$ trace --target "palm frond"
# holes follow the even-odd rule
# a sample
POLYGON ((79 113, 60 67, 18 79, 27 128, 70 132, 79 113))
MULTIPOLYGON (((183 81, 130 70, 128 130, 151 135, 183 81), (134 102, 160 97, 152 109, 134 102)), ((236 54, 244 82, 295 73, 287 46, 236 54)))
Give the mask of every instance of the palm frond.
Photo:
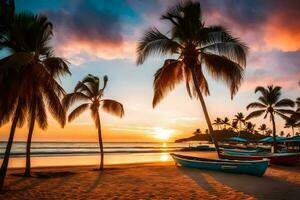
POLYGON ((88 103, 84 103, 86 104, 82 104, 76 108, 70 113, 68 117, 68 121, 70 122, 72 121, 82 113, 89 108, 90 104, 88 103))
POLYGON ((201 55, 204 60, 204 61, 209 73, 211 74, 214 79, 218 79, 222 80, 227 84, 230 89, 232 99, 234 95, 235 95, 239 88, 243 79, 244 73, 244 68, 237 64, 237 63, 233 62, 225 57, 212 54, 203 53, 201 55))
POLYGON ((124 116, 124 109, 122 104, 114 100, 108 99, 103 99, 105 100, 101 100, 101 108, 106 112, 113 115, 117 116, 121 118, 124 116))
POLYGON ((265 111, 266 110, 259 110, 251 112, 248 116, 246 116, 245 120, 249 120, 249 119, 261 116, 265 111))
POLYGON ((91 97, 94 96, 92 89, 88 87, 89 86, 84 83, 80 81, 78 81, 78 82, 74 89, 74 93, 79 92, 81 92, 87 96, 91 97))
POLYGON ((276 109, 276 111, 281 113, 286 114, 292 115, 295 114, 295 111, 288 109, 276 109))
POLYGON ((42 97, 38 97, 40 98, 36 98, 36 120, 38 124, 41 129, 46 129, 48 125, 47 120, 47 116, 45 104, 42 97))
POLYGON ((77 101, 88 101, 91 99, 88 96, 81 92, 73 92, 75 93, 70 93, 66 95, 65 96, 62 101, 63 106, 67 109, 77 101))
POLYGON ((257 102, 252 102, 254 103, 249 103, 251 104, 247 105, 246 109, 247 107, 247 111, 249 108, 266 108, 267 106, 267 105, 257 102))
POLYGON ((183 63, 182 61, 172 60, 170 59, 165 61, 164 66, 157 70, 157 71, 154 76, 154 84, 153 82, 154 90, 154 95, 152 103, 153 107, 154 108, 163 98, 167 93, 174 89, 175 85, 182 81, 184 77, 183 76, 183 69, 182 67, 183 63))
POLYGON ((61 58, 57 57, 47 57, 43 62, 46 68, 53 77, 55 77, 62 76, 66 74, 71 75, 71 73, 68 66, 67 61, 61 58))
POLYGON ((291 101, 293 100, 287 99, 283 99, 279 100, 277 103, 276 102, 274 106, 277 107, 294 107, 295 106, 295 102, 291 101))
POLYGON ((89 87, 93 94, 93 96, 97 96, 99 89, 100 82, 99 78, 90 74, 88 75, 87 76, 83 78, 82 83, 83 83, 89 87))
POLYGON ((282 113, 277 111, 274 111, 274 113, 278 115, 282 118, 286 120, 289 118, 289 117, 282 113))
POLYGON ((152 54, 155 55, 164 55, 170 53, 177 53, 177 52, 180 47, 180 45, 176 42, 164 35, 155 28, 152 28, 145 32, 144 37, 140 40, 138 44, 137 51, 138 56, 137 59, 137 63, 138 65, 143 64, 143 63, 148 56, 152 54))
POLYGON ((212 53, 217 54, 221 56, 224 56, 236 63, 242 66, 246 66, 246 56, 248 49, 248 47, 242 42, 238 38, 234 38, 224 27, 218 26, 213 26, 211 27, 205 27, 201 29, 199 39, 201 42, 201 51, 203 51, 207 53, 212 53))

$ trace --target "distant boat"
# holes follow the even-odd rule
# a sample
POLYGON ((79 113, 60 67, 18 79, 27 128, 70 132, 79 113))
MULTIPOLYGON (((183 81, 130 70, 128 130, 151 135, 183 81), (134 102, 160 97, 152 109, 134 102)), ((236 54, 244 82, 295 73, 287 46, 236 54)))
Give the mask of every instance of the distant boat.
POLYGON ((228 172, 233 173, 248 174, 258 176, 263 176, 267 168, 269 163, 268 159, 253 161, 235 161, 231 160, 215 159, 210 159, 191 156, 188 156, 171 153, 170 155, 171 155, 176 163, 181 165, 182 166, 210 170, 228 172))
POLYGON ((261 160, 266 159, 264 158, 270 159, 270 163, 273 164, 290 165, 290 166, 298 164, 300 159, 300 153, 258 153, 250 155, 244 154, 244 155, 231 152, 232 153, 227 152, 223 152, 220 154, 220 158, 234 160, 261 160))

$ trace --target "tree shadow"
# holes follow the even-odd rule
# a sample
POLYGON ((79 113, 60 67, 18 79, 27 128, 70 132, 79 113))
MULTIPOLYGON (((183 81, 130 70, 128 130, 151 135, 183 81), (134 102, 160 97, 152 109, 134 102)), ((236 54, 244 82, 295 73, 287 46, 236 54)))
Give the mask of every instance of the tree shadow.
MULTIPOLYGON (((92 184, 86 192, 86 193, 90 193, 91 192, 96 188, 97 188, 97 187, 101 182, 102 176, 103 178, 104 171, 99 171, 98 169, 98 174, 96 178, 92 184)), ((96 171, 95 169, 94 171, 96 171)))
POLYGON ((295 199, 299 199, 300 189, 298 185, 290 183, 280 178, 267 175, 260 177, 253 176, 249 175, 228 173, 215 171, 211 171, 191 168, 187 168, 181 167, 180 171, 188 176, 192 179, 200 186, 210 192, 214 193, 214 189, 211 189, 212 186, 207 186, 209 185, 200 174, 201 173, 205 174, 216 181, 231 188, 236 191, 242 192, 249 195, 259 199, 287 199, 291 200, 295 199))

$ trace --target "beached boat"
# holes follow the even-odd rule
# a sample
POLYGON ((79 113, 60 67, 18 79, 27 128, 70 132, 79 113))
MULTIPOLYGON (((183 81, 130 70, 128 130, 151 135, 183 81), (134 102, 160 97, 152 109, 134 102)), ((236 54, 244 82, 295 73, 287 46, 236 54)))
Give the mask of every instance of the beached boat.
POLYGON ((223 152, 220 154, 220 158, 234 160, 262 160, 266 158, 269 159, 271 164, 275 164, 288 165, 293 166, 291 165, 296 165, 299 163, 300 157, 300 153, 258 153, 250 155, 241 155, 243 154, 237 155, 236 153, 236 155, 223 152))
POLYGON ((182 165, 180 166, 190 167, 209 170, 220 171, 234 173, 248 174, 258 176, 263 176, 268 166, 269 162, 269 160, 267 159, 255 161, 235 161, 231 160, 215 159, 210 159, 191 156, 188 156, 171 153, 170 155, 171 155, 176 163, 182 165))
POLYGON ((260 151, 258 150, 248 150, 232 149, 223 149, 222 151, 225 153, 235 155, 253 155, 258 153, 260 151))

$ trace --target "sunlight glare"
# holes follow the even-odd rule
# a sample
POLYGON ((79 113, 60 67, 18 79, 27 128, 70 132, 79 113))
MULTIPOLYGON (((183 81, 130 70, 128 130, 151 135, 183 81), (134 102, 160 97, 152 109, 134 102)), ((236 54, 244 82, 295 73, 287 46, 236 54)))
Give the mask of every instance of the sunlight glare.
POLYGON ((170 138, 170 137, 174 131, 175 130, 170 129, 158 128, 156 128, 154 132, 155 137, 162 140, 166 140, 170 138))

